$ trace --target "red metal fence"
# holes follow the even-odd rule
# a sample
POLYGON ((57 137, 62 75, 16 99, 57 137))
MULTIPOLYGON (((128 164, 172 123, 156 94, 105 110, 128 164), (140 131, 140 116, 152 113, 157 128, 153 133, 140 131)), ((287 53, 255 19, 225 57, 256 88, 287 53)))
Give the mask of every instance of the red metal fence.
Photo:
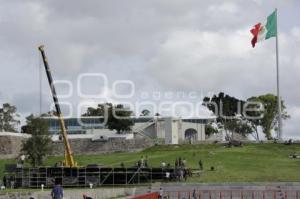
POLYGON ((300 191, 295 191, 291 190, 287 191, 277 191, 279 190, 265 191, 245 190, 241 191, 235 190, 230 191, 226 190, 218 190, 220 191, 212 190, 197 190, 195 191, 165 191, 163 197, 163 198, 168 199, 300 199, 300 191))

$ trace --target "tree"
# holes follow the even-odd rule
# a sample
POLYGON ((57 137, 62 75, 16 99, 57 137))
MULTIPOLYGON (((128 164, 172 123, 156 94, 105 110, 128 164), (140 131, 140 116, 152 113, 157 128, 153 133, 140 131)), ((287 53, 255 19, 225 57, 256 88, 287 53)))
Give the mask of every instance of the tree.
POLYGON ((104 104, 98 104, 97 108, 89 107, 87 109, 86 113, 83 114, 83 116, 104 116, 105 113, 105 111, 106 113, 105 108, 109 109, 112 105, 111 103, 108 103, 104 104))
POLYGON ((230 96, 225 94, 222 92, 221 92, 217 95, 212 95, 214 96, 210 98, 208 97, 204 97, 203 101, 203 105, 207 106, 209 110, 213 111, 217 116, 217 120, 221 121, 226 119, 226 117, 233 117, 242 112, 241 108, 244 105, 245 101, 230 96))
POLYGON ((17 127, 20 123, 20 121, 18 119, 19 115, 16 112, 17 110, 15 106, 8 104, 10 103, 7 103, 3 104, 2 108, 0 108, 0 131, 17 132, 17 127))
POLYGON ((238 123, 239 119, 236 118, 236 115, 238 115, 242 113, 242 108, 245 102, 245 101, 230 96, 225 94, 221 92, 217 95, 212 95, 214 96, 210 98, 208 97, 204 97, 203 101, 203 105, 205 106, 214 113, 217 117, 217 122, 222 124, 223 128, 224 128, 227 135, 228 138, 229 136, 227 131, 232 132, 245 134, 247 132, 241 132, 240 125, 242 125, 238 123))
MULTIPOLYGON (((272 139, 272 130, 277 130, 279 115, 278 116, 277 96, 276 96, 272 94, 264 94, 266 95, 261 95, 256 97, 252 97, 248 99, 248 101, 255 102, 259 102, 263 104, 264 108, 264 110, 260 113, 264 113, 262 118, 253 119, 249 119, 253 127, 257 129, 258 125, 259 127, 260 125, 265 136, 268 140, 272 139)), ((290 117, 286 111, 286 108, 284 104, 284 103, 283 99, 281 102, 282 112, 281 118, 285 120, 286 119, 290 118, 290 117)))
POLYGON ((261 126, 261 120, 259 119, 253 119, 256 118, 260 118, 263 113, 261 105, 256 103, 252 103, 253 102, 250 98, 246 101, 251 102, 250 104, 249 102, 245 108, 248 109, 255 109, 255 111, 245 111, 248 117, 247 118, 247 122, 248 126, 252 129, 252 135, 256 141, 260 141, 259 132, 259 126, 261 126))
POLYGON ((242 118, 237 118, 235 119, 234 119, 227 123, 228 126, 226 127, 229 129, 233 132, 234 132, 243 136, 247 136, 247 135, 252 133, 253 131, 251 127, 248 123, 246 119, 242 118))
POLYGON ((27 155, 31 165, 35 167, 43 164, 44 159, 47 155, 51 153, 52 149, 52 142, 50 133, 48 129, 48 122, 40 117, 36 117, 33 115, 31 115, 26 118, 26 123, 27 123, 26 127, 22 127, 26 131, 23 133, 28 133, 32 136, 22 143, 22 149, 21 151, 26 155, 27 155))
POLYGON ((149 110, 145 109, 143 110, 142 111, 140 115, 143 116, 149 116, 151 112, 149 110))
POLYGON ((133 120, 129 117, 132 115, 132 111, 122 105, 123 104, 114 105, 110 103, 105 103, 107 104, 100 104, 96 107, 98 108, 89 107, 86 113, 82 115, 85 116, 102 116, 107 119, 106 127, 112 130, 116 130, 119 133, 123 133, 123 132, 131 130, 131 126, 133 125, 133 120))
POLYGON ((212 123, 208 123, 210 124, 205 125, 205 134, 209 136, 213 134, 217 134, 219 132, 218 129, 213 126, 212 123))
POLYGON ((120 105, 113 106, 109 109, 111 109, 111 113, 109 118, 108 120, 107 127, 112 130, 117 130, 118 133, 124 133, 122 132, 127 131, 131 130, 131 126, 133 125, 133 120, 129 117, 132 115, 132 111, 130 111, 127 107, 126 109, 123 105, 119 104, 120 105))

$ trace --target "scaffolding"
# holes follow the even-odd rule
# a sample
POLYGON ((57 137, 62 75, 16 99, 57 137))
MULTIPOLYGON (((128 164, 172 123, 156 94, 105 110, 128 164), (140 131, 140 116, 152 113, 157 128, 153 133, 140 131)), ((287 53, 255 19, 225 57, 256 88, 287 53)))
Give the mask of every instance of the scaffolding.
POLYGON ((97 167, 80 167, 76 168, 56 167, 41 167, 37 168, 16 168, 12 170, 5 173, 6 185, 7 187, 16 188, 28 188, 53 187, 54 183, 58 183, 65 187, 91 187, 89 186, 97 187, 107 185, 126 185, 150 183, 157 181, 160 181, 166 178, 167 173, 173 173, 175 169, 171 168, 145 168, 137 167, 127 168, 97 167))

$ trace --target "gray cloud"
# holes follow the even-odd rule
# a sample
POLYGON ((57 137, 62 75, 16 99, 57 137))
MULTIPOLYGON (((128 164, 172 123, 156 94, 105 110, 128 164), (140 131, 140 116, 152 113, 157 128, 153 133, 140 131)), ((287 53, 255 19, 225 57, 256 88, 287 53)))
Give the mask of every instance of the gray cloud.
MULTIPOLYGON (((295 0, 287 1, 276 0, 272 1, 255 0, 249 1, 234 0, 226 1, 171 0, 163 1, 158 0, 150 1, 133 0, 113 1, 41 1, 33 0, 27 1, 13 0, 0 3, 0 22, 1 28, 0 45, 0 59, 1 75, 0 81, 1 101, 11 101, 16 104, 21 112, 37 112, 35 100, 38 102, 40 58, 36 47, 43 42, 46 46, 46 50, 52 70, 55 79, 63 79, 70 80, 76 89, 76 78, 80 73, 91 72, 100 72, 108 75, 110 89, 114 80, 123 79, 129 79, 135 82, 137 94, 144 91, 189 91, 215 92, 224 91, 228 93, 245 99, 251 96, 270 92, 274 93, 276 88, 275 81, 274 39, 261 43, 253 50, 250 45, 251 36, 249 30, 255 23, 265 19, 267 15, 271 13, 276 6, 279 10, 280 50, 281 78, 282 95, 286 102, 293 119, 286 122, 286 135, 296 135, 299 127, 299 119, 300 95, 297 87, 300 83, 300 56, 298 56, 300 39, 300 22, 296 20, 299 16, 299 2, 295 0)), ((43 73, 43 98, 47 99, 45 103, 45 110, 51 100, 47 83, 43 73)), ((75 94, 69 100, 74 106, 83 100, 75 94)), ((98 85, 87 85, 91 90, 96 89, 98 85)), ((138 96, 134 96, 131 101, 140 100, 138 96)), ((64 88, 57 89, 62 92, 64 88)))

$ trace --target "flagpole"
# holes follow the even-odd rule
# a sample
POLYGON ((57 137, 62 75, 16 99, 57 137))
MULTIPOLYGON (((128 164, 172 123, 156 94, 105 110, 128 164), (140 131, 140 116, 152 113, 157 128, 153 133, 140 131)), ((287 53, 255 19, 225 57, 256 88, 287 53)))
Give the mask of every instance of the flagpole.
POLYGON ((275 9, 276 17, 276 62, 277 80, 277 96, 278 114, 278 139, 282 139, 282 125, 281 108, 281 104, 280 91, 279 74, 279 64, 278 41, 278 28, 277 12, 277 8, 275 9))

